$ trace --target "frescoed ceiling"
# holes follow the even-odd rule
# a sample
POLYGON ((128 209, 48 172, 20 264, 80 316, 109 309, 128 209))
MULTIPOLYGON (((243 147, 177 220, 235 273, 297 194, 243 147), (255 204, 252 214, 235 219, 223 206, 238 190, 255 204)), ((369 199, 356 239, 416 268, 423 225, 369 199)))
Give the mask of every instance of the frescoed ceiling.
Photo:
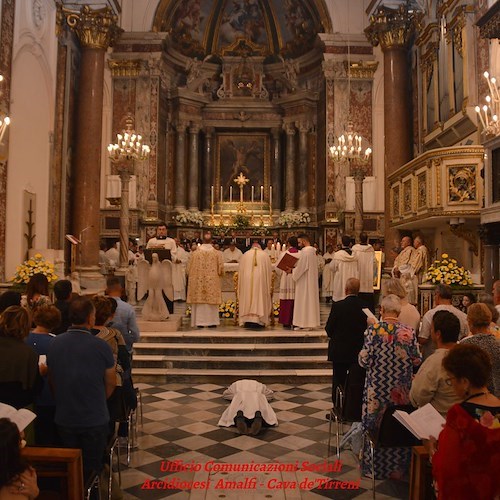
POLYGON ((317 33, 331 31, 331 23, 323 0, 162 0, 157 10, 154 23, 154 30, 171 33, 170 39, 175 48, 187 56, 201 58, 211 54, 223 55, 226 48, 233 46, 240 38, 249 41, 259 54, 281 56, 285 58, 297 57, 309 51, 313 46, 317 33))

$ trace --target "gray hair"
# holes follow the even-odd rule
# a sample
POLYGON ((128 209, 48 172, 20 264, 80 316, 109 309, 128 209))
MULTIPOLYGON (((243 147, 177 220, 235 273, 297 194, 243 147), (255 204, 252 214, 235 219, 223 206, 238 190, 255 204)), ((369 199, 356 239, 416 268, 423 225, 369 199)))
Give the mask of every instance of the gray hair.
POLYGON ((384 313, 393 313, 397 316, 399 316, 401 309, 401 304, 400 299, 397 295, 389 294, 382 299, 381 303, 381 307, 383 307, 384 313))
POLYGON ((435 293, 439 294, 439 296, 443 299, 447 300, 451 300, 452 298, 452 290, 451 286, 441 283, 437 284, 434 290, 435 293))
POLYGON ((400 280, 396 278, 392 278, 387 280, 385 284, 385 295, 395 295, 401 299, 405 298, 408 295, 400 280))

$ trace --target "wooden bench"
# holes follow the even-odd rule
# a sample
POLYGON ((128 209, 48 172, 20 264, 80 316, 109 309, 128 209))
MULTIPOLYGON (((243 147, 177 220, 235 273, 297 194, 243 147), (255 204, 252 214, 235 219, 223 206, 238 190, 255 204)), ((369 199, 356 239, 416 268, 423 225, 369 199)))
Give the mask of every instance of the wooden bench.
POLYGON ((429 455, 424 446, 414 446, 412 449, 412 454, 410 474, 410 490, 409 498, 412 500, 425 500, 429 498, 428 493, 428 488, 432 481, 431 472, 429 465, 429 455))
MULTIPOLYGON (((56 489, 61 498, 73 500, 74 499, 84 499, 84 490, 82 456, 80 449, 37 447, 27 447, 21 450, 22 456, 35 468, 38 478, 52 478, 59 481, 59 488, 56 489)), ((40 487, 40 499, 49 498, 49 496, 45 496, 43 488, 40 487)), ((52 499, 55 491, 51 491, 52 499)))

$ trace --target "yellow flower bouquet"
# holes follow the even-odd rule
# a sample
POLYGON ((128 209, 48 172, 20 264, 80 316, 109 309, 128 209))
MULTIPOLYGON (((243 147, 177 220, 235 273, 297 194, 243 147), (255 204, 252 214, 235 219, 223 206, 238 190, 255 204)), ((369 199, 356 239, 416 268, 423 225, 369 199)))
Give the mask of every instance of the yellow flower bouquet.
POLYGON ((424 277, 424 283, 440 284, 444 284, 457 287, 465 287, 472 286, 473 284, 470 272, 463 267, 459 267, 456 260, 450 257, 445 253, 441 255, 441 260, 435 260, 433 264, 428 269, 424 277))
POLYGON ((236 311, 236 302, 232 300, 228 300, 220 304, 219 309, 219 316, 222 318, 234 318, 236 311))
POLYGON ((27 284, 32 276, 36 274, 42 274, 46 276, 49 283, 56 281, 59 277, 55 274, 54 265, 50 262, 46 261, 40 253, 37 253, 22 264, 17 266, 15 275, 9 280, 16 284, 27 284))

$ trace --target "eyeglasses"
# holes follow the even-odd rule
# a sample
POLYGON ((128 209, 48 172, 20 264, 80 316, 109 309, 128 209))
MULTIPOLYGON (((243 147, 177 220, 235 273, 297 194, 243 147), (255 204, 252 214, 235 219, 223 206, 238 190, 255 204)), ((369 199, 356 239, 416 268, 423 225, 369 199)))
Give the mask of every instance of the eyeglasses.
POLYGON ((455 377, 449 377, 444 380, 445 384, 449 386, 452 386, 452 380, 457 378, 455 377))

